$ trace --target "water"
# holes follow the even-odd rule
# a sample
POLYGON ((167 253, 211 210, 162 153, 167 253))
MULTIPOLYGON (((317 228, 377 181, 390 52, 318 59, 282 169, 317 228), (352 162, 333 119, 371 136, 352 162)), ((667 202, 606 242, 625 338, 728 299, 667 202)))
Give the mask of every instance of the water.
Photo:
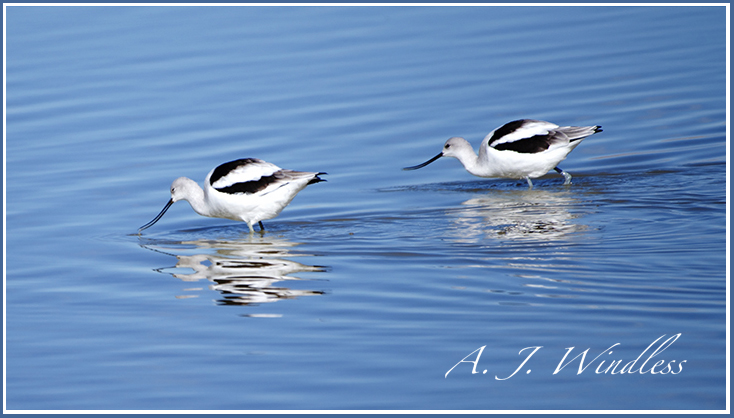
POLYGON ((6 410, 147 410, 456 409, 489 410, 590 409, 691 410, 728 408, 726 389, 726 9, 722 7, 7 7, 6 244, 6 410), (172 179, 184 175, 199 181, 217 164, 241 157, 258 157, 290 169, 328 172, 328 182, 309 186, 261 234, 250 235, 243 224, 197 216, 186 203, 179 203, 141 237, 134 232, 162 209, 172 179), (536 180, 531 191, 523 181, 478 179, 467 174, 456 160, 444 159, 413 173, 399 170, 435 155, 449 136, 464 136, 475 146, 494 127, 523 116, 571 125, 603 125, 604 131, 585 140, 561 166, 575 177, 570 188, 555 174, 536 180), (579 358, 562 368, 587 348, 585 367, 579 374, 579 358), (619 370, 640 356, 632 374, 619 370), (654 351, 663 349, 642 370, 637 369, 654 351))

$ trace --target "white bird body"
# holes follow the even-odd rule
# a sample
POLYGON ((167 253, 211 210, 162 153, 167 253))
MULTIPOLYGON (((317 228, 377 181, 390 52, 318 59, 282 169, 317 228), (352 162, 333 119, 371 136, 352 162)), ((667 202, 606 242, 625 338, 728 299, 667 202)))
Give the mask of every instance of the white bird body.
POLYGON ((253 225, 258 222, 263 229, 261 221, 274 218, 291 202, 298 192, 310 184, 325 181, 319 177, 324 172, 304 172, 282 169, 274 164, 253 158, 247 158, 224 163, 211 171, 206 177, 203 190, 195 181, 185 177, 176 178, 171 187, 171 199, 158 216, 152 221, 140 228, 139 232, 151 226, 158 221, 172 204, 180 200, 187 200, 195 212, 203 216, 221 218, 245 222, 253 233, 253 225))
POLYGON ((526 179, 531 188, 532 184, 530 179, 542 176, 552 169, 564 175, 566 184, 570 183, 571 176, 556 166, 586 137, 600 131, 600 126, 575 127, 571 126, 560 127, 552 123, 538 120, 523 119, 507 123, 491 132, 482 141, 477 155, 468 141, 460 137, 453 137, 447 140, 441 153, 424 163, 404 169, 409 170, 421 168, 442 157, 453 157, 458 159, 469 173, 478 177, 495 178, 526 179))

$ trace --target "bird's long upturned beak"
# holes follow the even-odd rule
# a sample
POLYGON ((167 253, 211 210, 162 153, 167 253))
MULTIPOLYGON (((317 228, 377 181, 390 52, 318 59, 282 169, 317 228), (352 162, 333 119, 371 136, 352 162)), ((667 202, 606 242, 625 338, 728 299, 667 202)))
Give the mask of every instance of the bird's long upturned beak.
POLYGON ((139 234, 144 230, 148 228, 157 222, 166 212, 174 202, 172 198, 169 201, 162 210, 153 220, 139 228, 138 234, 139 234))
POLYGON ((403 168, 403 170, 415 170, 426 166, 435 161, 443 156, 443 153, 439 153, 439 154, 427 161, 421 164, 419 164, 415 166, 407 167, 403 168))

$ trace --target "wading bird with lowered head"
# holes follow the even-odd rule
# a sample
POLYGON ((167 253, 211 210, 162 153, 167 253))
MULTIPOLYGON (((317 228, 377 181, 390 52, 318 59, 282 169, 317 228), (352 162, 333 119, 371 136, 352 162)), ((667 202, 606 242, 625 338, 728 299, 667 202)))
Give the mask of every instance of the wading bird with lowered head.
POLYGON ((258 223, 261 231, 265 230, 261 221, 275 218, 292 200, 307 185, 324 181, 319 176, 327 173, 319 172, 305 172, 282 169, 275 165, 256 158, 247 158, 224 163, 212 170, 206 177, 203 190, 195 181, 185 177, 176 178, 170 187, 171 198, 161 212, 150 222, 139 228, 138 234, 156 223, 174 203, 180 200, 187 200, 196 213, 203 216, 221 218, 245 222, 252 233, 254 224, 258 223))
POLYGON ((601 131, 601 126, 561 126, 540 120, 524 119, 510 122, 489 133, 480 144, 478 156, 474 151, 469 142, 460 137, 452 137, 445 142, 442 152, 422 164, 404 168, 404 170, 414 170, 424 167, 442 157, 453 157, 458 159, 469 173, 478 177, 491 178, 525 179, 531 189, 533 186, 531 179, 542 176, 552 169, 565 177, 564 184, 570 184, 572 176, 557 166, 584 138, 601 131))

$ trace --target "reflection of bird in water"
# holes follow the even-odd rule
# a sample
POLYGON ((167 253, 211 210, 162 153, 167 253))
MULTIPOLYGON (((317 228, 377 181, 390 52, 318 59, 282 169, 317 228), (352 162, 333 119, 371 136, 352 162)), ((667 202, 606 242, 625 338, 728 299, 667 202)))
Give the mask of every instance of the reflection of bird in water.
POLYGON ((308 271, 313 272, 325 271, 324 267, 314 266, 309 266, 289 260, 279 259, 265 259, 241 260, 201 254, 190 256, 176 256, 180 261, 176 264, 176 268, 191 268, 195 272, 191 274, 174 273, 173 276, 185 281, 194 281, 202 279, 207 279, 214 283, 210 288, 219 292, 223 295, 224 299, 219 301, 221 304, 240 305, 274 302, 281 299, 291 299, 297 297, 324 294, 320 291, 304 290, 273 286, 276 282, 302 280, 296 277, 288 277, 289 274, 308 271))
POLYGON ((185 200, 189 202, 194 211, 203 216, 229 219, 246 222, 251 232, 254 232, 253 225, 259 223, 260 229, 264 229, 261 221, 276 217, 306 185, 326 181, 318 177, 326 172, 304 172, 282 169, 275 165, 255 158, 248 158, 225 163, 217 167, 206 176, 204 190, 194 181, 185 177, 176 178, 171 187, 171 198, 161 212, 150 222, 140 228, 139 233, 156 223, 176 201, 185 200))
POLYGON ((266 258, 256 259, 236 259, 214 255, 202 254, 198 254, 190 256, 179 255, 176 268, 191 268, 195 272, 190 274, 172 274, 177 278, 186 281, 194 281, 203 279, 222 278, 243 278, 250 276, 258 278, 279 280, 298 279, 286 277, 287 275, 302 272, 321 272, 326 270, 320 266, 310 266, 284 259, 270 259, 266 258))
POLYGON ((291 256, 305 257, 309 254, 293 253, 288 249, 299 244, 282 240, 261 238, 259 241, 251 236, 248 241, 228 240, 206 240, 171 242, 167 240, 165 250, 155 250, 164 253, 191 252, 192 245, 197 253, 192 255, 175 255, 178 260, 175 269, 192 269, 192 273, 170 272, 172 276, 187 282, 193 282, 205 279, 213 283, 209 288, 217 291, 224 297, 217 302, 224 305, 246 305, 263 303, 306 296, 323 294, 323 291, 294 289, 274 284, 287 281, 292 283, 303 280, 290 275, 305 272, 326 272, 326 267, 307 265, 285 258, 291 256))
POLYGON ((480 146, 478 156, 474 151, 470 143, 463 138, 453 137, 447 140, 441 153, 421 164, 403 169, 414 170, 425 166, 442 157, 453 157, 458 159, 469 173, 478 177, 495 178, 526 179, 530 188, 533 187, 531 179, 545 175, 549 170, 554 169, 565 178, 564 184, 571 184, 571 175, 559 168, 558 163, 564 159, 584 138, 601 131, 600 126, 588 126, 584 127, 568 126, 561 127, 549 122, 527 119, 510 122, 494 130, 485 137, 480 146))
POLYGON ((569 209, 577 208, 581 202, 565 192, 557 193, 533 190, 529 191, 494 192, 489 195, 477 197, 463 202, 461 208, 448 213, 454 217, 455 228, 451 229, 457 233, 456 240, 472 242, 479 236, 484 236, 489 233, 500 239, 519 239, 552 240, 559 239, 569 234, 586 230, 586 226, 575 221, 580 215, 572 213, 569 209))

